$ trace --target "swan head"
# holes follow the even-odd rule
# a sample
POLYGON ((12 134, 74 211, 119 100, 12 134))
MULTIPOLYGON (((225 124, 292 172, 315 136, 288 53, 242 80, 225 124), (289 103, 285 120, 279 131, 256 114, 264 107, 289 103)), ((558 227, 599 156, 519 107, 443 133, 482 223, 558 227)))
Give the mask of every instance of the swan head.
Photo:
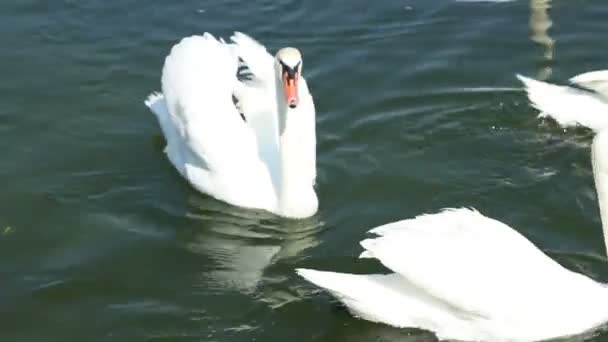
POLYGON ((300 52, 298 49, 291 47, 287 47, 279 50, 275 57, 275 66, 281 87, 283 91, 286 104, 291 108, 296 108, 299 102, 298 89, 298 81, 302 71, 302 57, 300 52))

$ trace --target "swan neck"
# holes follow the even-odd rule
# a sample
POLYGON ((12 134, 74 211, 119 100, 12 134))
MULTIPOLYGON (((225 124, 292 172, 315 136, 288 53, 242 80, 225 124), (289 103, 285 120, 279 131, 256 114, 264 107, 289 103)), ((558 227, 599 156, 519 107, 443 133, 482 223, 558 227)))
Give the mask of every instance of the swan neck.
POLYGON ((277 84, 277 100, 279 120, 279 138, 280 172, 278 198, 280 211, 283 216, 295 218, 302 218, 314 215, 318 208, 318 201, 313 187, 314 177, 311 172, 315 167, 315 156, 316 142, 314 124, 314 112, 310 112, 306 106, 302 106, 302 102, 297 108, 289 108, 285 101, 282 86, 277 84))
POLYGON ((592 164, 596 190, 604 239, 606 251, 608 255, 608 174, 608 131, 598 132, 592 144, 592 151, 591 155, 592 159, 592 164))

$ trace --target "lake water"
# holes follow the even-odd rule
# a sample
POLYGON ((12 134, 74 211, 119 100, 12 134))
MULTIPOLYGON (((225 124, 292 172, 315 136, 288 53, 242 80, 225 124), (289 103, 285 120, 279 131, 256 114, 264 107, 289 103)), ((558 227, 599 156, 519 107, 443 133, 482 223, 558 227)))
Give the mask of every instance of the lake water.
POLYGON ((521 0, 501 2, 438 0, 338 0, 184 1, 23 0, 0 2, 0 134, 0 177, 0 341, 434 341, 429 332, 396 329, 355 319, 333 300, 293 274, 295 266, 353 272, 385 272, 378 263, 358 261, 359 242, 373 226, 445 207, 471 206, 516 228, 559 262, 597 280, 608 281, 608 266, 603 244, 589 156, 592 134, 585 129, 562 130, 553 123, 538 120, 514 76, 518 73, 561 82, 578 73, 608 67, 606 56, 608 2, 601 0, 521 0), (319 214, 313 218, 296 222, 234 208, 199 194, 178 176, 163 154, 158 123, 142 102, 148 93, 159 89, 162 63, 171 46, 185 36, 208 31, 227 38, 234 29, 249 33, 273 51, 285 45, 297 46, 304 53, 306 75, 317 105, 319 214))

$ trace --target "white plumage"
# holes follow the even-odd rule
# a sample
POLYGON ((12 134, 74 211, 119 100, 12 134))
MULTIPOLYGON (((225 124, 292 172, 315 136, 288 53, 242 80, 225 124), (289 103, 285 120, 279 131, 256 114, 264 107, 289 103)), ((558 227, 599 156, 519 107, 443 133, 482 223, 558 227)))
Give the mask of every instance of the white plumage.
POLYGON ((245 34, 236 32, 230 44, 216 39, 210 34, 187 37, 174 46, 166 58, 162 73, 162 93, 152 93, 145 102, 157 117, 167 144, 165 151, 169 159, 182 176, 198 190, 233 205, 266 210, 282 216, 297 218, 312 216, 318 208, 317 198, 313 187, 316 164, 315 109, 305 79, 300 76, 297 90, 301 101, 296 108, 289 108, 280 94, 284 90, 278 61, 285 53, 278 52, 276 58, 272 57, 263 46, 245 34), (247 68, 249 79, 239 80, 237 76, 239 67, 247 68))
MULTIPOLYGON (((296 271, 307 280, 328 291, 346 305, 353 314, 361 318, 394 326, 426 329, 434 332, 439 338, 468 341, 535 341, 584 333, 608 321, 608 289, 605 285, 565 268, 550 258, 519 233, 505 224, 470 209, 444 209, 437 214, 427 214, 377 227, 371 230, 377 237, 366 239, 360 242, 365 251, 360 256, 376 258, 394 274, 357 275, 302 269, 296 271)), ((608 204, 605 200, 608 190, 608 133, 601 132, 595 136, 592 155, 596 185, 605 236, 607 232, 608 204)))
POLYGON ((540 112, 539 117, 550 117, 563 127, 575 126, 579 125, 597 131, 608 126, 608 70, 594 71, 578 75, 570 79, 573 86, 556 85, 532 79, 521 75, 517 75, 518 79, 523 82, 530 102, 540 112))

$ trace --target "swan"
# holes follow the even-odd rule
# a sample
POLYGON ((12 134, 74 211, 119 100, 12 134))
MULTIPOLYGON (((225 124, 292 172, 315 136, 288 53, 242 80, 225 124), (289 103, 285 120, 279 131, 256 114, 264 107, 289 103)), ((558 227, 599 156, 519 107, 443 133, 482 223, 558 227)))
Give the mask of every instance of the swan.
MULTIPOLYGON (((473 209, 445 209, 436 214, 427 214, 377 227, 369 231, 377 236, 360 242, 365 251, 359 257, 376 258, 394 274, 349 274, 297 268, 297 273, 308 281, 329 292, 345 305, 353 315, 367 320, 404 328, 417 328, 432 331, 441 339, 469 341, 534 341, 576 335, 590 331, 608 321, 608 287, 581 274, 569 270, 554 261, 514 229, 473 209)), ((608 132, 598 132, 592 144, 592 160, 605 244, 608 243, 608 132)))
POLYGON ((533 106, 540 111, 539 117, 551 117, 560 125, 564 127, 575 126, 584 126, 596 131, 608 126, 608 69, 583 73, 570 79, 572 86, 562 86, 536 80, 520 75, 515 76, 523 83, 529 99, 533 106))
POLYGON ((164 63, 161 80, 162 93, 154 92, 144 102, 156 116, 166 141, 165 153, 174 167, 198 191, 235 206, 265 210, 280 216, 297 219, 313 216, 318 208, 318 199, 315 192, 316 162, 315 107, 305 79, 302 75, 302 55, 296 48, 288 47, 280 49, 273 58, 259 42, 243 33, 235 32, 229 43, 208 33, 184 38, 172 48, 164 63))

